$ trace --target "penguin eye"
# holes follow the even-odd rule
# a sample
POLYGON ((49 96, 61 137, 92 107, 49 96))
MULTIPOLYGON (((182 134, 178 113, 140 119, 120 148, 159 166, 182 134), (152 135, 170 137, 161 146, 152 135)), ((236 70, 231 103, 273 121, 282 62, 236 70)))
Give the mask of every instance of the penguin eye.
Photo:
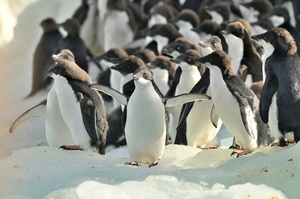
POLYGON ((178 51, 180 51, 181 47, 179 46, 177 46, 176 49, 178 51))
POLYGON ((262 38, 266 41, 269 39, 267 38, 269 37, 265 36, 262 38))
POLYGON ((144 79, 149 79, 149 77, 147 73, 144 73, 143 76, 144 79))
POLYGON ((217 47, 215 46, 217 46, 215 42, 212 42, 212 47, 215 48, 217 47))
POLYGON ((211 57, 209 60, 210 63, 213 63, 214 61, 213 57, 212 59, 211 57))
POLYGON ((187 62, 191 62, 192 61, 189 57, 187 60, 187 62))

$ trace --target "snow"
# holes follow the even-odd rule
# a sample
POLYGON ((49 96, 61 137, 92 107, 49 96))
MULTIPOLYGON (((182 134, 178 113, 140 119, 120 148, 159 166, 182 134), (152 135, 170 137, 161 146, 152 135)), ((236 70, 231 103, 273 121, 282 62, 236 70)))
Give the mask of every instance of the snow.
MULTIPOLYGON (((10 134, 8 130, 13 121, 22 113, 44 99, 48 95, 46 91, 30 99, 23 99, 30 92, 31 78, 31 65, 34 49, 40 37, 41 29, 38 24, 43 19, 50 16, 61 22, 71 15, 79 4, 81 0, 1 0, 0 8, 11 6, 7 11, 8 15, 1 14, 0 21, 4 19, 12 23, 10 27, 14 29, 13 33, 6 29, 11 41, 6 40, 5 46, 0 49, 0 92, 2 97, 0 103, 0 147, 0 198, 18 199, 39 198, 81 198, 191 198, 268 198, 272 199, 289 198, 300 198, 300 193, 297 188, 300 177, 299 157, 300 149, 300 144, 294 144, 284 148, 276 147, 267 147, 256 151, 251 154, 237 158, 230 156, 232 151, 224 146, 231 144, 231 138, 224 133, 219 136, 224 147, 214 150, 202 150, 186 146, 170 145, 166 146, 163 158, 157 166, 149 168, 145 165, 138 167, 123 165, 128 159, 127 147, 123 147, 108 152, 103 156, 92 152, 82 151, 65 151, 47 146, 45 138, 44 117, 37 118, 20 127, 15 133, 10 134), (16 9, 15 5, 20 5, 16 9)), ((6 36, 0 34, 0 42, 6 36)))

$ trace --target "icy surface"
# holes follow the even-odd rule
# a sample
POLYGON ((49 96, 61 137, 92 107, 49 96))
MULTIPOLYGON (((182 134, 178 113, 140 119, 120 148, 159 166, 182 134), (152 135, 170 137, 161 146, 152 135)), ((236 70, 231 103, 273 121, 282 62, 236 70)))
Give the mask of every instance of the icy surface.
MULTIPOLYGON (((0 46, 5 44, 0 50, 0 91, 1 95, 0 106, 0 172, 0 198, 18 199, 39 198, 149 198, 266 198, 274 199, 285 198, 300 198, 298 187, 300 176, 299 157, 300 144, 290 146, 285 148, 273 147, 264 148, 244 157, 236 158, 230 155, 232 151, 224 147, 216 150, 202 150, 184 146, 168 145, 165 150, 164 156, 156 167, 148 168, 146 164, 139 167, 127 166, 123 164, 128 160, 127 148, 125 147, 110 151, 104 156, 92 152, 74 151, 65 151, 47 146, 45 139, 44 117, 37 118, 27 123, 11 135, 8 131, 9 127, 20 114, 41 101, 46 97, 47 91, 40 93, 31 99, 23 99, 30 92, 31 78, 31 66, 33 53, 41 34, 40 21, 47 17, 53 17, 60 23, 70 16, 79 4, 81 0, 1 0, 0 9, 8 8, 0 14, 0 21, 8 22, 5 35, 0 31, 0 46), (13 28, 14 32, 10 32, 13 28)), ((219 135, 223 146, 230 145, 231 139, 226 133, 219 135)))

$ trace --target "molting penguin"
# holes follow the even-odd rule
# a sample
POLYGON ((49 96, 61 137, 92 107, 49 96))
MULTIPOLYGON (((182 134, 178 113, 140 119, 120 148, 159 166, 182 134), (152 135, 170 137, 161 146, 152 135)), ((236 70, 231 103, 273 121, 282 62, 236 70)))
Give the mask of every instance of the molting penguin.
MULTIPOLYGON (((226 52, 217 50, 206 56, 198 59, 202 63, 203 63, 208 67, 210 72, 208 74, 210 78, 211 94, 212 99, 214 102, 215 108, 217 113, 224 125, 235 137, 235 141, 239 148, 233 151, 239 156, 252 151, 259 147, 267 146, 272 140, 267 132, 269 132, 268 125, 263 123, 260 117, 259 110, 259 100, 250 88, 246 86, 244 82, 234 74, 230 57, 226 52)), ((202 78, 205 79, 204 75, 202 78)))
POLYGON ((229 20, 230 15, 231 11, 231 10, 230 6, 228 2, 218 2, 205 8, 206 12, 211 16, 211 20, 214 21, 220 25, 223 23, 227 23, 229 20))
POLYGON ((211 53, 216 50, 223 50, 222 47, 221 41, 219 37, 214 35, 211 38, 206 41, 199 41, 198 43, 200 47, 201 55, 204 56, 205 56, 211 53))
POLYGON ((85 71, 88 72, 88 62, 87 57, 93 57, 92 55, 85 45, 83 40, 81 39, 79 34, 80 32, 80 25, 77 19, 74 19, 70 18, 72 19, 67 19, 63 24, 62 22, 62 27, 67 31, 68 35, 59 42, 58 47, 58 51, 60 51, 64 49, 68 49, 74 54, 75 58, 75 63, 79 66, 85 71))
POLYGON ((99 85, 91 85, 91 88, 106 92, 117 98, 122 104, 127 105, 126 121, 125 128, 125 135, 127 143, 130 161, 125 164, 138 166, 142 163, 148 163, 149 167, 157 165, 159 160, 162 158, 166 140, 166 132, 165 107, 173 107, 189 101, 205 99, 210 99, 206 96, 201 96, 201 98, 195 98, 191 100, 187 100, 185 95, 169 99, 163 99, 161 95, 156 90, 153 83, 152 74, 147 67, 140 67, 134 72, 133 76, 135 87, 134 91, 130 97, 124 95, 109 88, 99 85))
POLYGON ((260 35, 252 36, 252 38, 257 40, 263 45, 266 50, 266 56, 267 58, 265 63, 266 79, 262 91, 260 101, 260 114, 263 121, 269 124, 273 136, 280 139, 279 146, 285 146, 284 137, 287 132, 293 132, 295 142, 300 141, 300 131, 299 112, 300 106, 299 101, 300 95, 299 97, 300 90, 298 86, 300 83, 300 71, 299 67, 300 63, 300 59, 297 53, 297 47, 293 38, 289 32, 282 28, 276 28, 260 35))
POLYGON ((62 34, 61 34, 55 21, 51 18, 48 18, 41 21, 40 25, 43 29, 43 33, 41 38, 35 50, 33 58, 33 65, 32 82, 32 86, 30 94, 27 97, 33 96, 35 94, 39 91, 43 89, 48 85, 51 83, 51 78, 46 76, 46 73, 49 69, 54 63, 54 62, 51 56, 55 51, 59 42, 62 38, 62 34))
POLYGON ((47 101, 37 106, 16 120, 9 131, 13 132, 18 121, 22 121, 22 117, 35 112, 44 108, 46 112, 46 137, 49 145, 53 147, 58 147, 71 150, 91 150, 99 152, 101 154, 105 154, 105 146, 108 124, 107 125, 104 103, 101 96, 95 91, 90 88, 91 80, 90 76, 77 65, 74 61, 74 56, 70 50, 62 50, 59 54, 53 55, 56 65, 49 70, 49 75, 55 80, 52 87, 48 94, 47 101))
POLYGON ((272 3, 268 0, 252 0, 252 1, 245 3, 240 3, 239 7, 242 15, 244 19, 248 21, 250 23, 255 22, 259 19, 267 17, 268 14, 273 7, 272 3))

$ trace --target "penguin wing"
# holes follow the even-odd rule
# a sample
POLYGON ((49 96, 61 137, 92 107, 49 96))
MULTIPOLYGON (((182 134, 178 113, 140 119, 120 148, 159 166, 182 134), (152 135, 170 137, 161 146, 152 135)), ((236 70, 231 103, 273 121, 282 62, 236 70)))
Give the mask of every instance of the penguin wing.
POLYGON ((259 111, 258 110, 259 101, 253 91, 248 87, 245 84, 239 77, 235 76, 228 79, 224 79, 228 88, 239 104, 241 116, 242 120, 247 132, 252 138, 256 139, 256 133, 257 129, 256 127, 257 121, 255 116, 255 112, 259 111))
MULTIPOLYGON (((201 78, 195 85, 190 92, 191 93, 206 93, 208 87, 210 83, 210 72, 208 68, 207 68, 201 78)), ((183 105, 181 114, 177 129, 183 128, 182 124, 183 125, 184 124, 187 117, 194 104, 193 101, 188 103, 187 103, 183 105)))
POLYGON ((219 119, 220 119, 215 109, 215 108, 214 104, 211 109, 211 111, 210 115, 211 121, 215 128, 219 127, 218 126, 219 119))
POLYGON ((112 88, 104 86, 105 85, 97 84, 92 84, 88 85, 93 89, 99 91, 104 92, 104 93, 109 95, 116 99, 119 102, 124 105, 127 105, 128 101, 128 96, 125 95, 119 92, 112 88))
POLYGON ((10 133, 13 133, 17 128, 30 120, 34 118, 39 117, 46 112, 46 107, 47 101, 46 99, 44 100, 35 106, 31 108, 19 116, 13 123, 10 127, 9 130, 10 133))
POLYGON ((276 77, 276 76, 271 73, 268 73, 265 80, 264 85, 261 92, 260 102, 259 106, 260 114, 261 118, 264 123, 268 123, 269 108, 270 108, 272 101, 273 96, 277 90, 278 88, 278 81, 276 77))
POLYGON ((175 94, 176 88, 179 82, 182 71, 183 70, 179 67, 178 67, 175 72, 175 75, 171 85, 168 91, 165 96, 168 97, 174 96, 175 94))
POLYGON ((165 99, 164 100, 165 107, 170 108, 185 104, 185 103, 197 101, 202 100, 209 100, 212 98, 204 94, 200 94, 194 93, 196 94, 183 94, 169 98, 165 99))

